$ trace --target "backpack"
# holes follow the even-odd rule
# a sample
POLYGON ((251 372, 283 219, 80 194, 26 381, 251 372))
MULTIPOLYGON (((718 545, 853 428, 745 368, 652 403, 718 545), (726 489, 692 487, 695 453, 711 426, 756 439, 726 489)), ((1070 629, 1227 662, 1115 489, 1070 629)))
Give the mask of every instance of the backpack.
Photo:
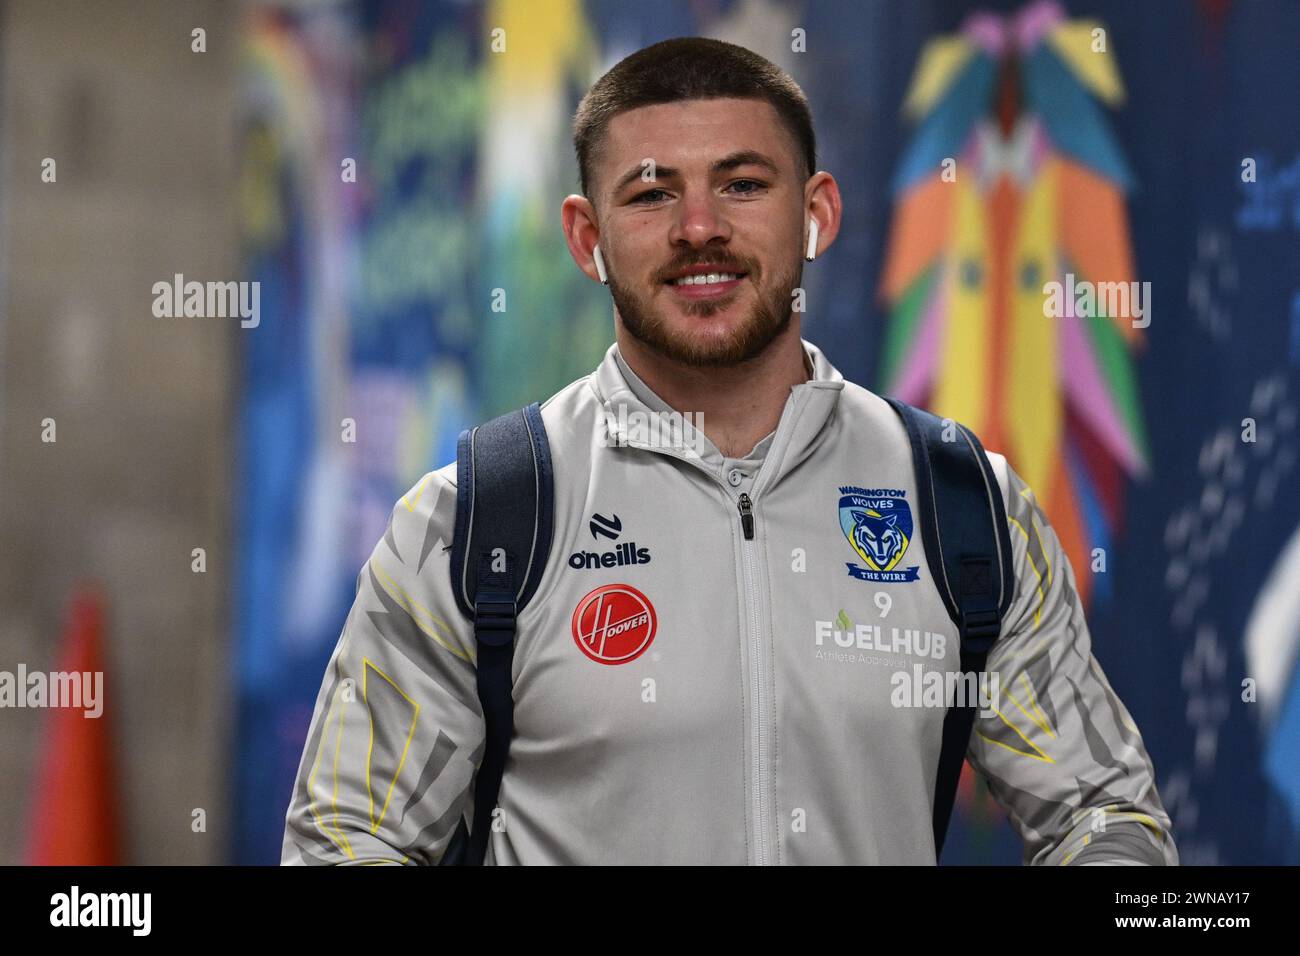
MULTIPOLYGON (((478 649, 477 687, 485 718, 485 745, 474 788, 473 832, 462 816, 441 865, 482 865, 513 729, 512 664, 516 619, 535 592, 549 556, 553 529, 553 477, 549 447, 538 404, 534 403, 459 434, 457 464, 457 513, 451 560, 452 587, 460 610, 473 624, 478 649)), ((996 477, 977 437, 969 429, 893 398, 885 398, 907 427, 918 493, 917 513, 932 578, 959 633, 961 672, 982 672, 1014 593, 1011 545, 1005 510, 996 477)), ((952 706, 945 716, 933 807, 933 827, 937 859, 941 853, 974 720, 976 706, 952 706)))

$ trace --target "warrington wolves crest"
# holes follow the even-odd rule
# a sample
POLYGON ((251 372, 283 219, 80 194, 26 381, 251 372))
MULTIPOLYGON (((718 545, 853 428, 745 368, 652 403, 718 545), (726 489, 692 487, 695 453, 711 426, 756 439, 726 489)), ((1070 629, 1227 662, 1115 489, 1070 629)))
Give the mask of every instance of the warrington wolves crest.
POLYGON ((913 519, 904 491, 897 489, 868 489, 851 486, 840 487, 839 514, 840 524, 849 544, 867 566, 863 567, 851 562, 846 563, 849 575, 862 580, 880 582, 904 582, 918 580, 919 566, 898 567, 907 552, 913 532, 913 519))

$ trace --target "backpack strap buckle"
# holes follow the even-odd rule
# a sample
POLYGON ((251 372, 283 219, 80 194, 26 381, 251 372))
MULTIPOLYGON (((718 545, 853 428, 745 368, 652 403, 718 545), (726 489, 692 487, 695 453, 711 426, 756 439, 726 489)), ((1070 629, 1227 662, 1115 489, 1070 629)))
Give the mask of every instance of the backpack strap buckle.
POLYGON ((995 607, 975 610, 966 609, 961 612, 960 630, 963 650, 968 649, 976 653, 986 653, 999 636, 1002 620, 1000 611, 995 607))
POLYGON ((480 593, 475 602, 474 628, 477 641, 493 646, 504 646, 512 641, 516 631, 517 609, 513 596, 505 592, 495 592, 485 591, 480 593))

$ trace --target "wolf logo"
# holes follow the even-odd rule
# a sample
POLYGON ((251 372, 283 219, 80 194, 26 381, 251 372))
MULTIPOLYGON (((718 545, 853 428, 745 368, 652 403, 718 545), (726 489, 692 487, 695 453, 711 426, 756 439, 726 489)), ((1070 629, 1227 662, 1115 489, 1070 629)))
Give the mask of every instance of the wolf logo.
POLYGON ((903 490, 891 488, 864 488, 846 486, 840 488, 839 517, 842 531, 853 550, 864 563, 865 567, 852 563, 847 564, 849 575, 864 580, 882 582, 902 582, 918 580, 919 567, 898 568, 908 550, 913 529, 912 514, 903 490))
POLYGON ((873 510, 852 509, 851 513, 855 521, 853 529, 853 542, 855 549, 874 570, 890 570, 906 549, 908 540, 898 527, 898 514, 883 515, 873 510))

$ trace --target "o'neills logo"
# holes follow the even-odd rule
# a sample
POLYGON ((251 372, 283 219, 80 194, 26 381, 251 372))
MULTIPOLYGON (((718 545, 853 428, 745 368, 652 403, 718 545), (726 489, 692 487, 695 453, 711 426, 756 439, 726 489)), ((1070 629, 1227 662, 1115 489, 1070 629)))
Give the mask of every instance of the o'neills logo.
POLYGON ((569 566, 576 570, 603 568, 650 563, 651 559, 649 549, 644 547, 638 548, 635 542, 625 542, 616 546, 615 550, 605 552, 581 551, 571 554, 568 559, 569 566))
MULTIPOLYGON (((648 548, 637 546, 635 541, 618 544, 614 550, 606 552, 588 551, 576 551, 568 557, 568 563, 571 568, 577 570, 607 568, 650 563, 651 555, 648 548)), ((623 523, 616 513, 610 519, 598 512, 593 514, 589 526, 593 539, 604 537, 617 540, 623 529, 623 523)))
POLYGON ((650 646, 656 631, 656 616, 650 601, 636 589, 624 584, 610 584, 595 589, 581 599, 572 616, 572 634, 580 649, 592 660, 611 665, 627 663, 637 658, 650 646))

